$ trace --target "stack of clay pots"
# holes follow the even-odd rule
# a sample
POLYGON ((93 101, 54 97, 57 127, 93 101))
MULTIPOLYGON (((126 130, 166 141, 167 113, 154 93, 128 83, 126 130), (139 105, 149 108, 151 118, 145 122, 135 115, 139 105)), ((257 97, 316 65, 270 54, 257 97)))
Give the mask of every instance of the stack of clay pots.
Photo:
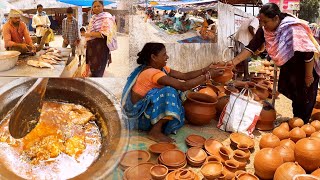
POLYGON ((192 147, 188 149, 186 153, 187 160, 189 165, 193 166, 194 167, 198 167, 202 165, 206 160, 207 158, 207 154, 202 148, 198 147, 192 147))
POLYGON ((165 165, 170 170, 174 170, 186 167, 187 163, 187 161, 185 153, 180 150, 176 149, 172 150, 169 150, 162 152, 158 158, 158 163, 165 165))

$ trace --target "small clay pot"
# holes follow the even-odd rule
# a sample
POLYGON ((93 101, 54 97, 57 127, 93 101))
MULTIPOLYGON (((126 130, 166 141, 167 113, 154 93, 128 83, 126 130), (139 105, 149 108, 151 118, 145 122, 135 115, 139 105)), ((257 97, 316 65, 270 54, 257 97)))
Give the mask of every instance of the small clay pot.
POLYGON ((296 162, 287 162, 278 167, 274 175, 274 180, 292 180, 295 175, 300 174, 304 174, 306 173, 304 169, 296 162))
POLYGON ((225 180, 226 179, 231 179, 235 177, 235 173, 238 169, 239 167, 239 163, 236 161, 232 159, 230 160, 226 160, 225 162, 224 171, 226 174, 225 180))
POLYGON ((307 137, 310 137, 312 133, 314 133, 316 130, 312 125, 308 123, 308 124, 303 125, 301 128, 306 134, 307 137))
POLYGON ((187 150, 186 155, 188 158, 189 159, 197 163, 202 163, 206 160, 207 156, 206 152, 201 148, 197 147, 192 147, 187 150))
POLYGON ((246 144, 238 144, 237 146, 238 150, 239 150, 245 153, 245 157, 248 161, 249 160, 251 153, 249 149, 249 146, 246 144))
POLYGON ((289 125, 291 129, 295 128, 296 127, 302 127, 304 125, 304 121, 300 118, 296 117, 293 118, 289 120, 289 125))
POLYGON ((174 149, 178 148, 177 147, 175 144, 171 143, 160 142, 160 143, 153 144, 148 147, 150 148, 148 148, 150 152, 157 154, 161 154, 163 152, 167 150, 174 149))
POLYGON ((255 173, 259 178, 264 179, 272 179, 277 168, 282 164, 283 164, 283 160, 279 152, 271 148, 265 148, 259 151, 258 151, 254 158, 254 163, 255 173))
POLYGON ((276 118, 276 112, 274 108, 269 102, 265 101, 263 103, 263 108, 260 114, 259 120, 258 121, 256 125, 256 128, 263 131, 272 130, 273 128, 273 123, 276 118))
POLYGON ((232 133, 230 136, 231 146, 236 147, 240 144, 244 146, 247 145, 250 150, 253 150, 254 149, 254 145, 255 143, 253 139, 252 139, 248 136, 244 134, 240 133, 232 133))
POLYGON ((215 155, 209 155, 211 156, 207 156, 205 163, 212 162, 217 162, 221 163, 221 161, 220 157, 219 157, 215 155))
POLYGON ((296 161, 309 173, 310 173, 320 167, 320 141, 310 138, 303 138, 296 143, 295 154, 296 161))
POLYGON ((286 146, 278 146, 273 149, 276 150, 280 153, 280 154, 282 157, 284 162, 293 162, 295 161, 294 150, 293 150, 290 148, 286 146))
POLYGON ((219 96, 218 101, 216 105, 217 114, 221 114, 221 113, 229 101, 230 98, 231 97, 224 94, 225 95, 220 97, 219 96))
POLYGON ((229 149, 223 146, 221 148, 220 146, 218 157, 220 157, 220 159, 222 163, 223 164, 224 164, 226 160, 230 160, 232 153, 229 149))
POLYGON ((295 148, 295 143, 290 139, 285 139, 280 141, 280 146, 286 146, 293 150, 294 152, 295 148))
POLYGON ((306 137, 306 133, 300 128, 298 127, 293 128, 290 132, 290 139, 295 142, 296 142, 301 139, 306 137))
POLYGON ((233 75, 232 68, 233 70, 233 66, 231 65, 224 66, 222 65, 215 65, 215 68, 224 69, 224 71, 223 75, 214 77, 212 79, 216 82, 224 84, 232 79, 233 75))
POLYGON ((193 134, 190 135, 185 139, 187 144, 193 147, 203 147, 204 144, 206 140, 205 138, 199 135, 193 134))
POLYGON ((310 174, 316 176, 320 178, 320 168, 317 169, 310 174))
POLYGON ((168 173, 168 169, 167 167, 163 165, 158 164, 153 166, 152 166, 150 170, 150 173, 153 179, 156 180, 161 180, 165 179, 165 178, 168 173))
POLYGON ((319 120, 315 120, 311 122, 311 125, 317 130, 315 131, 320 131, 320 121, 319 120))
POLYGON ((207 179, 212 179, 219 178, 221 175, 223 170, 223 166, 222 163, 216 162, 208 162, 210 163, 206 163, 201 167, 200 171, 203 176, 207 179))
POLYGON ((284 122, 282 123, 281 123, 279 127, 282 128, 287 129, 285 130, 290 131, 290 128, 288 122, 284 122))
POLYGON ((164 165, 169 166, 176 167, 174 166, 179 166, 184 163, 186 162, 186 155, 181 151, 177 149, 173 149, 175 150, 168 150, 160 154, 159 158, 161 159, 164 164, 164 165))
POLYGON ((281 140, 289 138, 290 133, 289 130, 288 130, 285 128, 278 126, 280 127, 276 127, 273 131, 272 133, 275 135, 281 140))
POLYGON ((223 147, 222 143, 218 141, 211 138, 210 138, 206 140, 205 143, 205 148, 209 155, 215 155, 219 156, 219 151, 221 147, 223 147))
POLYGON ((263 135, 259 143, 259 145, 260 149, 267 148, 272 148, 276 147, 280 145, 280 139, 278 137, 271 133, 266 133, 268 134, 263 135))
POLYGON ((246 153, 240 150, 235 150, 234 152, 233 159, 238 162, 239 165, 238 169, 243 170, 245 170, 245 168, 247 164, 248 158, 247 160, 246 153))
POLYGON ((307 174, 297 174, 299 175, 295 175, 292 179, 293 180, 319 180, 319 178, 315 176, 307 174))

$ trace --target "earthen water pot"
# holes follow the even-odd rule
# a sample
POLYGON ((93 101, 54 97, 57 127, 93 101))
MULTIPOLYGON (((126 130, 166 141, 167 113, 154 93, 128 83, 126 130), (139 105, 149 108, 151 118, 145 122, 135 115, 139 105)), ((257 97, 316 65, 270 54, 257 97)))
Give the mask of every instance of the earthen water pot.
POLYGON ((311 136, 312 137, 320 138, 320 131, 319 131, 312 133, 311 136))
POLYGON ((301 139, 306 137, 306 133, 300 128, 298 127, 293 128, 290 132, 290 139, 296 143, 297 141, 301 139))
POLYGON ((227 104, 229 102, 230 96, 225 96, 227 95, 220 97, 219 96, 218 101, 216 105, 217 114, 221 114, 221 112, 222 112, 224 108, 227 104))
POLYGON ((315 176, 307 174, 297 174, 299 175, 295 175, 292 179, 293 180, 319 180, 319 178, 315 176))
POLYGON ((219 157, 219 151, 221 147, 223 147, 222 143, 212 138, 210 138, 206 140, 205 143, 205 149, 209 155, 215 155, 219 157))
POLYGON ((241 170, 245 170, 245 168, 247 164, 248 159, 247 158, 246 153, 240 150, 235 150, 234 152, 233 159, 237 161, 239 165, 238 169, 241 170))
POLYGON ((186 119, 192 124, 197 125, 204 125, 210 123, 211 119, 215 118, 216 114, 216 112, 215 105, 216 105, 218 101, 212 97, 205 94, 191 92, 187 94, 187 99, 184 103, 183 105, 185 110, 186 119))
POLYGON ((287 122, 282 122, 279 127, 282 128, 287 129, 285 130, 290 131, 289 123, 287 122))
POLYGON ((168 169, 167 167, 163 165, 158 164, 153 166, 152 166, 150 170, 150 173, 153 179, 156 180, 161 180, 165 179, 165 178, 168 173, 168 169))
POLYGON ((290 148, 286 146, 280 146, 282 145, 275 147, 274 149, 278 151, 282 157, 284 162, 293 162, 295 161, 294 150, 293 150, 290 148))
POLYGON ((259 100, 264 100, 268 98, 269 94, 267 87, 265 87, 259 84, 256 84, 255 89, 253 89, 253 93, 254 93, 261 99, 259 100))
POLYGON ((237 176, 238 177, 234 179, 238 180, 259 180, 259 178, 253 174, 246 172, 244 173, 242 173, 237 176))
POLYGON ((311 125, 317 130, 315 131, 320 131, 320 121, 319 120, 315 120, 311 122, 311 125))
POLYGON ((320 178, 320 168, 317 169, 310 174, 316 176, 320 178))
POLYGON ((232 79, 233 75, 232 68, 233 70, 233 65, 222 66, 220 65, 216 65, 215 68, 224 69, 224 71, 223 75, 211 78, 216 82, 224 84, 232 79))
POLYGON ((209 163, 205 163, 201 168, 200 171, 203 176, 207 179, 209 180, 213 179, 218 178, 220 177, 224 168, 223 167, 222 163, 216 162, 207 162, 209 163))
POLYGON ((296 143, 295 154, 296 161, 309 173, 310 173, 320 167, 320 141, 310 138, 303 138, 296 143))
POLYGON ((264 179, 272 179, 277 168, 282 164, 283 164, 283 160, 279 152, 271 148, 265 148, 259 151, 258 151, 254 158, 254 163, 255 173, 259 178, 264 179))
POLYGON ((230 180, 235 177, 235 173, 238 169, 239 167, 239 163, 233 159, 229 159, 231 160, 226 160, 225 163, 224 170, 226 175, 225 179, 228 180, 230 180))
POLYGON ((197 92, 201 93, 206 94, 213 97, 213 98, 217 98, 217 95, 213 89, 209 87, 206 87, 201 89, 197 92))
POLYGON ((288 130, 285 128, 278 126, 280 127, 277 127, 271 132, 275 135, 281 140, 289 138, 290 133, 289 130, 288 130))
POLYGON ((274 175, 274 180, 292 180, 293 177, 298 174, 304 174, 306 173, 304 169, 296 162, 287 162, 278 167, 274 175))
POLYGON ((303 125, 301 128, 306 134, 307 137, 310 137, 312 133, 314 133, 316 130, 312 125, 308 123, 308 124, 303 125))
POLYGON ((274 126, 273 127, 273 123, 276 118, 276 112, 274 108, 269 102, 265 101, 263 101, 263 107, 261 112, 260 115, 259 119, 256 125, 256 128, 263 131, 266 130, 272 130, 274 126))
POLYGON ((287 139, 281 140, 280 142, 280 146, 286 146, 293 150, 294 152, 295 148, 295 142, 294 142, 290 139, 289 138, 287 139))
POLYGON ((295 128, 296 127, 302 127, 304 125, 304 121, 300 118, 296 117, 293 118, 289 120, 289 125, 291 129, 295 128))
POLYGON ((280 145, 280 139, 278 137, 271 133, 266 133, 268 134, 263 135, 259 143, 259 145, 260 149, 267 148, 272 148, 276 147, 280 145))

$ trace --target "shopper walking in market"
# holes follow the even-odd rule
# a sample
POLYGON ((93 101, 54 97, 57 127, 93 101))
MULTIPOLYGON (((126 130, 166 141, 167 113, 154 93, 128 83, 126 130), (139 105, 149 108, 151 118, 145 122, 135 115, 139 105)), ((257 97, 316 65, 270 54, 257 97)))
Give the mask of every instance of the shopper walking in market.
POLYGON ((115 19, 111 14, 107 12, 103 12, 104 5, 103 1, 99 1, 95 0, 92 5, 92 10, 93 14, 94 14, 90 20, 89 24, 88 29, 85 35, 87 40, 86 62, 90 67, 91 72, 93 77, 102 77, 104 73, 106 66, 111 63, 111 51, 117 49, 116 35, 117 29, 115 19))
MULTIPOLYGON (((43 11, 43 7, 40 3, 38 6, 37 4, 37 14, 33 16, 32 21, 32 27, 37 30, 36 31, 37 43, 39 45, 43 36, 44 36, 46 32, 50 27, 51 23, 45 11, 43 11)), ((45 46, 49 46, 49 43, 46 43, 45 46)))
POLYGON ((318 57, 320 50, 319 44, 315 40, 310 29, 307 24, 303 21, 286 13, 282 13, 277 5, 273 3, 267 3, 261 7, 258 18, 262 27, 260 27, 253 38, 243 51, 229 62, 235 65, 238 64, 250 56, 264 43, 266 44, 266 50, 276 65, 280 67, 280 73, 278 85, 278 91, 288 98, 292 100, 293 116, 303 119, 305 123, 309 122, 313 107, 316 101, 320 70, 320 66, 318 57))
POLYGON ((185 117, 180 92, 188 90, 205 83, 211 79, 211 77, 216 77, 223 74, 224 70, 218 69, 214 69, 209 66, 199 70, 183 73, 173 69, 167 66, 168 54, 167 56, 165 45, 161 43, 147 43, 138 54, 137 63, 140 65, 130 75, 123 91, 121 103, 124 112, 129 119, 131 129, 138 129, 148 131, 148 135, 149 139, 159 142, 171 142, 174 140, 167 136, 168 135, 174 133, 183 126, 185 117))
POLYGON ((71 46, 72 50, 72 56, 75 56, 75 53, 76 47, 78 44, 80 40, 78 24, 78 22, 73 16, 73 9, 70 7, 68 7, 66 13, 67 13, 67 17, 63 19, 62 24, 62 32, 63 42, 62 47, 65 48, 69 45, 71 46))

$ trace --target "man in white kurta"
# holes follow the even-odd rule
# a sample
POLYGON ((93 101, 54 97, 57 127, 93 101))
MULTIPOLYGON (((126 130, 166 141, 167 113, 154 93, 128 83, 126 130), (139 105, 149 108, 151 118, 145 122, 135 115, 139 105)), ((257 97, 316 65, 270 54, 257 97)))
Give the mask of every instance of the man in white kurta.
MULTIPOLYGON (((43 7, 40 3, 38 6, 37 4, 37 14, 33 16, 32 23, 32 27, 36 29, 37 43, 39 45, 41 41, 42 38, 49 27, 50 27, 51 23, 48 17, 44 11, 43 12, 43 7)), ((49 46, 49 43, 44 44, 47 46, 49 46)))

